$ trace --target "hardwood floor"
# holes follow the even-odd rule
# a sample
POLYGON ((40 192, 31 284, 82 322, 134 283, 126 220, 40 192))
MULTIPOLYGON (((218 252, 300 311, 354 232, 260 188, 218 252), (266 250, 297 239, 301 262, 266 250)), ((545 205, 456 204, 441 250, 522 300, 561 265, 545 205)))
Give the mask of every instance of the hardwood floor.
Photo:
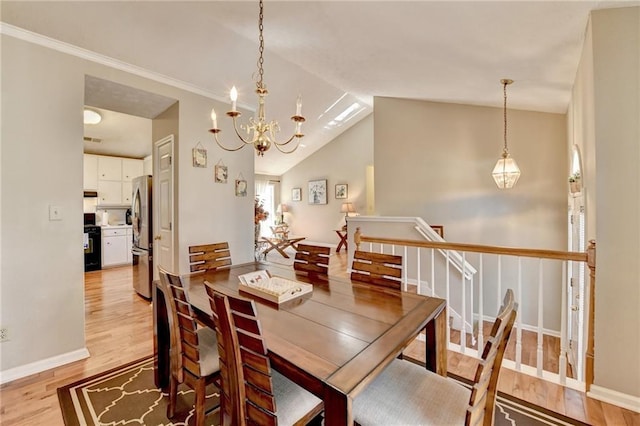
MULTIPOLYGON (((4 426, 15 425, 40 425, 55 426, 63 424, 56 391, 59 387, 151 354, 152 350, 152 305, 133 291, 131 283, 131 268, 123 267, 85 273, 85 329, 89 358, 6 384, 0 388, 0 424, 4 426)), ((573 391, 508 370, 502 369, 499 390, 579 420, 595 425, 640 425, 640 414, 592 399, 579 392, 573 391)), ((470 378, 475 370, 475 360, 449 351, 449 371, 470 378)), ((343 251, 330 259, 330 274, 346 277, 347 254, 343 251)), ((419 357, 422 345, 415 345, 410 348, 412 356, 419 357)))
POLYGON ((85 327, 86 345, 91 356, 87 359, 69 364, 3 385, 0 389, 0 424, 4 426, 13 425, 45 425, 50 426, 63 425, 56 389, 62 386, 143 357, 152 354, 152 314, 151 303, 140 297, 133 291, 131 267, 123 267, 85 273, 85 327))

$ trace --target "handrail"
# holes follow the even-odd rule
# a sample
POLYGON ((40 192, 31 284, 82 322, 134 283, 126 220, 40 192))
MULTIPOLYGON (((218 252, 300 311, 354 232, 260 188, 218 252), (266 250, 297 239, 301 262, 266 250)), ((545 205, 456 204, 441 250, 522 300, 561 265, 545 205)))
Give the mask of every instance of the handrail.
POLYGON ((357 228, 354 236, 354 240, 358 249, 361 242, 376 243, 438 249, 485 253, 516 256, 563 260, 580 261, 587 262, 587 252, 576 252, 542 249, 534 249, 516 248, 484 245, 461 243, 411 240, 374 237, 370 237, 361 235, 360 228, 357 228))

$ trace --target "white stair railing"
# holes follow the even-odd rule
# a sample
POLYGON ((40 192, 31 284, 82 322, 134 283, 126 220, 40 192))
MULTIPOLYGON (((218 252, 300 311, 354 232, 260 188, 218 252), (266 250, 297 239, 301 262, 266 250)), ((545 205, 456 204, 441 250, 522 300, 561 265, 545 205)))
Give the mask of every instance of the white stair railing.
MULTIPOLYGON (((403 262, 416 272, 407 271, 410 276, 428 276, 432 286, 425 294, 443 298, 450 304, 455 286, 451 284, 451 275, 459 271, 452 260, 454 252, 460 256, 461 276, 465 276, 466 265, 472 262, 479 267, 472 275, 477 276, 477 287, 468 296, 467 292, 461 292, 462 322, 467 321, 466 313, 468 307, 479 324, 476 341, 467 338, 465 327, 460 330, 459 341, 448 339, 449 349, 479 358, 478 349, 483 347, 485 340, 483 326, 490 325, 495 318, 488 314, 498 311, 504 292, 509 288, 514 291, 519 308, 519 314, 503 366, 527 374, 583 391, 589 386, 589 374, 579 368, 592 368, 593 343, 577 340, 591 338, 588 312, 592 304, 585 300, 570 306, 571 301, 566 300, 569 262, 582 262, 586 264, 588 260, 587 252, 566 252, 562 251, 497 247, 426 240, 373 237, 356 231, 354 240, 361 250, 401 253, 405 259, 419 259, 419 262, 403 262), (568 374, 568 355, 571 341, 579 347, 587 348, 586 352, 575 354, 579 361, 573 368, 573 374, 568 374), (573 315, 583 329, 571 337, 567 328, 567 315, 573 315), (442 253, 445 259, 446 268, 439 271, 433 259, 442 253), (559 340, 559 348, 546 342, 559 340), (440 283, 444 288, 442 292, 438 291, 440 283), (475 301, 472 296, 475 290, 477 294, 475 301)), ((591 260, 595 259, 595 242, 588 252, 591 260)), ((595 276, 593 272, 590 286, 594 285, 595 276)), ((587 288, 580 295, 591 294, 587 288)))

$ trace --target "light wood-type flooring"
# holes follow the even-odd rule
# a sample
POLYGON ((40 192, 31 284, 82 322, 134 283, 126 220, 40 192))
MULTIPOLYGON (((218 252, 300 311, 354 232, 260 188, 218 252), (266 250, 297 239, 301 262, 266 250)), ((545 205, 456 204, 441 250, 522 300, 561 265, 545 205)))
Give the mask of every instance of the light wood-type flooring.
MULTIPOLYGON (((86 344, 91 356, 85 360, 79 361, 3 385, 0 389, 0 425, 40 425, 55 426, 63 424, 56 391, 59 387, 151 354, 152 350, 152 311, 150 302, 137 295, 131 287, 131 267, 121 267, 85 273, 85 324, 86 344)), ((503 369, 499 385, 501 391, 594 425, 640 425, 640 414, 589 398, 582 393, 566 389, 528 376, 503 369)), ((448 364, 450 372, 470 378, 475 370, 475 361, 471 358, 450 352, 448 364)), ((346 253, 331 256, 330 274, 346 276, 346 253)), ((414 345, 407 350, 414 357, 419 358, 422 345, 414 345)))

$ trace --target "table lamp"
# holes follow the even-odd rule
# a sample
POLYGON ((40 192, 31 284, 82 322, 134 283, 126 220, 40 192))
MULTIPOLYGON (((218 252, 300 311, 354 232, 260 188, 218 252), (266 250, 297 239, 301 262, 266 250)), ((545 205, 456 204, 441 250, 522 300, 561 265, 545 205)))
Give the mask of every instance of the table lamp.
POLYGON ((353 205, 353 203, 347 202, 348 203, 343 203, 341 207, 341 212, 345 213, 345 225, 343 226, 343 230, 346 230, 347 224, 347 218, 350 212, 351 213, 355 213, 356 211, 353 205))
POLYGON ((284 214, 285 212, 289 212, 288 207, 288 205, 287 205, 283 203, 279 204, 277 209, 277 213, 280 213, 280 224, 284 224, 284 214))

